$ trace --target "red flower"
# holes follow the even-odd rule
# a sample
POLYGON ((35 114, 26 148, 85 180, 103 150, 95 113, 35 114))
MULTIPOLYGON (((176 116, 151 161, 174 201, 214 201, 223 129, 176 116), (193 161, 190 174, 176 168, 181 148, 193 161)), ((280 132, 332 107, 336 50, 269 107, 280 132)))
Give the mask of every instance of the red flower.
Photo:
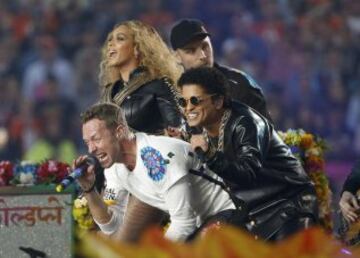
POLYGON ((305 169, 309 174, 309 172, 318 171, 323 171, 324 167, 324 160, 322 158, 315 156, 309 156, 305 161, 305 169))
POLYGON ((37 175, 39 184, 40 183, 58 183, 68 175, 68 170, 69 166, 68 164, 57 161, 52 160, 48 160, 39 166, 37 175))
POLYGON ((4 186, 9 185, 9 183, 13 176, 13 169, 14 165, 9 161, 0 161, 0 186, 4 186))

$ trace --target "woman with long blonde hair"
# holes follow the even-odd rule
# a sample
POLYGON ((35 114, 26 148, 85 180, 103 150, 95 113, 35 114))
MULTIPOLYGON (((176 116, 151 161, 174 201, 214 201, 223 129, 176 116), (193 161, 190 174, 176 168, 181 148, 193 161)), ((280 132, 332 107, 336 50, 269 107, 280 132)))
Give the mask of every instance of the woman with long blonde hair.
POLYGON ((152 27, 139 21, 132 20, 123 22, 115 26, 113 30, 109 33, 106 41, 102 49, 102 57, 99 78, 101 89, 101 101, 106 102, 113 102, 121 106, 125 113, 129 125, 132 129, 152 134, 164 134, 164 130, 171 135, 180 125, 181 117, 176 100, 176 92, 174 84, 181 74, 182 70, 171 52, 156 30, 152 27))
MULTIPOLYGON (((181 114, 177 104, 177 93, 174 86, 182 71, 175 58, 156 30, 152 27, 139 21, 133 20, 120 23, 109 33, 102 49, 102 55, 99 78, 101 90, 101 97, 100 102, 112 102, 120 106, 124 112, 128 124, 133 130, 152 134, 166 134, 172 136, 180 136, 181 114)), ((160 222, 163 214, 161 211, 142 202, 131 195, 127 207, 127 215, 124 219, 124 225, 114 238, 126 241, 136 241, 141 233, 148 225, 160 222)))

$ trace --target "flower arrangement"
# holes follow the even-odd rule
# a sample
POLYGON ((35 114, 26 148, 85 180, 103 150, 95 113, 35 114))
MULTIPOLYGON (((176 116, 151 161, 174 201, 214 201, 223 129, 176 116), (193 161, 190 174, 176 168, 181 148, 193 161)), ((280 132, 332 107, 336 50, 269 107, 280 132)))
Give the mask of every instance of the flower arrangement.
POLYGON ((39 164, 26 161, 14 164, 9 161, 0 161, 0 186, 31 186, 35 185, 44 184, 59 183, 68 173, 69 165, 65 163, 57 161, 51 160, 47 160, 39 164))
POLYGON ((10 185, 29 186, 34 185, 36 182, 36 174, 38 165, 34 163, 24 161, 18 164, 15 164, 13 177, 10 181, 10 185))
MULTIPOLYGON (((53 160, 47 160, 41 163, 35 163, 24 161, 14 164, 9 161, 0 161, 0 187, 5 186, 28 186, 41 185, 58 184, 68 175, 68 171, 70 167, 67 163, 65 163, 53 160)), ((92 218, 85 198, 75 199, 73 206, 73 217, 75 221, 76 227, 75 229, 77 234, 81 234, 81 231, 95 229, 95 224, 92 218)))
MULTIPOLYGON (((80 239, 84 238, 85 233, 94 230, 96 230, 97 227, 90 212, 90 211, 86 198, 82 196, 79 196, 74 202, 73 206, 73 210, 72 214, 75 222, 76 227, 75 230, 76 236, 80 239)), ((114 205, 116 201, 112 200, 104 200, 105 204, 109 206, 114 205)))
POLYGON ((0 187, 3 186, 9 185, 11 178, 12 180, 14 170, 14 166, 11 162, 7 161, 1 161, 0 164, 0 187))
POLYGON ((320 222, 325 229, 331 232, 332 228, 331 211, 331 203, 332 193, 329 187, 329 182, 324 170, 325 170, 324 152, 327 148, 325 141, 321 138, 312 134, 308 133, 301 129, 295 130, 290 128, 288 131, 279 133, 284 142, 291 148, 292 152, 302 163, 306 172, 314 183, 319 204, 319 214, 320 222))
POLYGON ((38 170, 37 177, 38 175, 38 182, 43 183, 60 183, 68 174, 69 165, 68 164, 52 160, 43 163, 39 165, 38 170))
POLYGON ((80 197, 74 200, 72 215, 77 226, 76 229, 76 235, 80 237, 84 234, 84 232, 91 230, 95 228, 95 223, 90 213, 89 207, 88 206, 87 201, 84 197, 80 197))
MULTIPOLYGON (((70 167, 67 163, 65 163, 53 160, 47 160, 40 163, 35 163, 27 161, 23 161, 15 164, 8 161, 0 161, 0 187, 7 186, 30 186, 41 185, 58 184, 68 175, 68 171, 70 167)), ((73 216, 76 227, 75 229, 77 236, 82 236, 83 232, 95 229, 96 227, 95 223, 91 215, 86 199, 82 197, 78 197, 73 204, 73 216)), ((105 200, 106 205, 113 205, 115 201, 109 200, 105 200)))

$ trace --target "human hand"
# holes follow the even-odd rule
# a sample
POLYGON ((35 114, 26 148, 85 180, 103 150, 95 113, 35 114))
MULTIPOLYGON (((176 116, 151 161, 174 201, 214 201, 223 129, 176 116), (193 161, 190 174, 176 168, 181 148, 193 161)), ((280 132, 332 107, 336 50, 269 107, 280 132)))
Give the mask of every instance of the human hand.
POLYGON ((89 158, 85 155, 82 155, 73 161, 72 168, 72 170, 74 170, 83 166, 85 166, 85 170, 82 176, 78 178, 77 177, 77 181, 83 191, 86 191, 90 189, 94 186, 95 182, 95 169, 94 165, 86 165, 86 159, 89 158))
POLYGON ((181 138, 182 134, 181 130, 180 129, 180 128, 168 126, 166 130, 166 134, 171 137, 180 138, 181 138))
POLYGON ((200 147, 203 151, 205 154, 208 151, 209 147, 208 141, 207 140, 203 134, 193 134, 190 139, 190 142, 193 150, 195 151, 197 150, 195 149, 200 147))
POLYGON ((356 196, 355 196, 351 193, 347 191, 344 191, 341 197, 339 204, 341 211, 346 221, 353 223, 357 221, 359 217, 358 216, 357 211, 359 211, 360 209, 356 196))

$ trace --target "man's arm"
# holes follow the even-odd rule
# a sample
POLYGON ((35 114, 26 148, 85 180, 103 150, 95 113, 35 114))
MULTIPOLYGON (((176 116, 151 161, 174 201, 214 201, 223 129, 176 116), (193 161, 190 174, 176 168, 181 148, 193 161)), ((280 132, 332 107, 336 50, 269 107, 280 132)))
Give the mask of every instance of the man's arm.
POLYGON ((130 195, 128 204, 124 218, 123 224, 119 231, 114 234, 114 239, 123 241, 128 242, 137 242, 140 238, 142 234, 149 226, 154 225, 159 225, 164 218, 165 213, 161 210, 151 206, 141 201, 134 196, 130 195))
POLYGON ((194 208, 193 200, 196 198, 192 193, 191 188, 191 183, 189 180, 189 175, 186 175, 169 188, 165 196, 165 201, 169 211, 171 223, 165 235, 167 239, 168 238, 175 241, 185 241, 188 236, 195 231, 196 227, 196 222, 197 214, 194 208))
POLYGON ((119 184, 115 182, 115 178, 111 178, 106 187, 112 190, 115 189, 116 193, 115 199, 117 204, 115 205, 107 206, 103 200, 103 197, 95 191, 93 191, 84 195, 88 202, 90 210, 94 220, 105 235, 110 235, 112 239, 128 242, 134 242, 138 241, 143 232, 151 225, 159 224, 164 217, 164 213, 160 210, 142 202, 132 195, 129 196, 128 192, 124 188, 119 188, 119 184))
MULTIPOLYGON (((87 200, 90 211, 93 218, 96 223, 99 227, 102 232, 107 235, 111 235, 117 231, 121 226, 123 222, 124 215, 128 200, 129 193, 126 191, 117 180, 115 175, 116 171, 113 167, 111 169, 107 171, 105 169, 104 174, 108 181, 103 193, 99 194, 95 189, 89 192, 84 192, 84 196, 87 200), (115 204, 107 205, 104 200, 108 198, 116 203, 115 204)), ((89 189, 89 186, 84 186, 85 182, 86 183, 85 179, 79 179, 82 183, 79 182, 83 189, 89 189)), ((89 176, 87 184, 90 185, 89 182, 95 182, 89 176)), ((91 166, 89 170, 92 170, 91 166)))
MULTIPOLYGON (((103 233, 110 235, 117 231, 121 225, 123 220, 123 216, 127 199, 128 194, 126 190, 122 188, 120 182, 116 182, 116 178, 111 178, 110 181, 107 175, 108 184, 105 191, 113 186, 116 191, 117 204, 110 208, 104 201, 102 195, 97 192, 95 185, 96 181, 95 172, 95 165, 91 165, 87 167, 86 172, 79 178, 76 180, 84 192, 84 196, 87 200, 90 212, 94 220, 98 225, 103 233)), ((88 156, 84 155, 76 159, 73 163, 73 169, 82 165, 88 156)), ((110 170, 110 175, 116 173, 115 168, 110 170)))
POLYGON ((111 235, 119 229, 123 223, 123 218, 126 205, 127 196, 127 192, 124 191, 124 193, 119 195, 121 198, 120 202, 116 205, 112 205, 109 207, 104 201, 101 195, 94 191, 88 193, 84 193, 84 197, 86 198, 91 213, 94 220, 99 227, 102 232, 107 235, 111 235))

